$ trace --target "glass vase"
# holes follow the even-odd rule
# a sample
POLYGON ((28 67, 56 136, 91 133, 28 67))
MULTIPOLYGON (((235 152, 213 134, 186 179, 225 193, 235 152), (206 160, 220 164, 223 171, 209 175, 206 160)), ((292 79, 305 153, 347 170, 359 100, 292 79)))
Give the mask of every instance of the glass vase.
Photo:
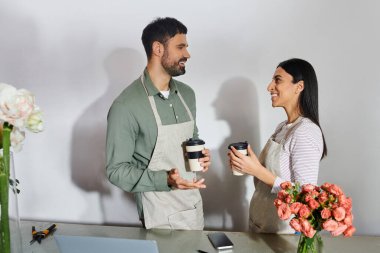
POLYGON ((314 236, 315 237, 310 238, 301 233, 298 245, 297 252, 298 253, 321 253, 322 251, 323 244, 322 239, 319 233, 317 231, 314 236))
MULTIPOLYGON (((22 253, 22 242, 20 225, 20 221, 18 209, 18 202, 17 198, 18 192, 17 186, 19 181, 16 178, 12 152, 10 152, 9 163, 9 178, 5 175, 0 175, 0 179, 1 199, 0 203, 1 207, 0 212, 1 221, 0 232, 0 253, 22 253)), ((4 151, 0 150, 0 166, 4 166, 3 152, 4 151)))

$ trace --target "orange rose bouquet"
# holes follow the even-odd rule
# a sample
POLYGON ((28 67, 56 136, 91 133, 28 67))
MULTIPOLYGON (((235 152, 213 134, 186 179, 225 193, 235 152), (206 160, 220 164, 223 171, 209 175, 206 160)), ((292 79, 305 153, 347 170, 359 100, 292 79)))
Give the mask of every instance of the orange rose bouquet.
POLYGON ((301 186, 297 183, 293 185, 291 182, 283 182, 274 203, 276 207, 279 219, 286 220, 292 217, 289 224, 296 231, 302 233, 298 247, 298 252, 318 252, 318 248, 322 243, 321 238, 318 232, 322 230, 329 231, 334 236, 338 236, 342 234, 346 237, 352 236, 356 229, 353 225, 352 203, 352 199, 346 196, 340 187, 334 184, 325 183, 319 187, 311 184, 306 184, 301 186))

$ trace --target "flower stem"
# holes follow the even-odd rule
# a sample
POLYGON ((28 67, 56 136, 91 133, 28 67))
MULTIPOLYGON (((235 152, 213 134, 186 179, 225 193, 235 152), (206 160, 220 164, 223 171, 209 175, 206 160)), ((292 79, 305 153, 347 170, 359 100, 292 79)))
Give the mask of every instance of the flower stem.
POLYGON ((300 235, 300 238, 297 250, 297 253, 317 253, 322 252, 322 247, 323 245, 321 237, 318 232, 311 238, 310 238, 306 236, 303 234, 300 235))
POLYGON ((13 126, 10 124, 6 122, 5 122, 3 126, 3 157, 4 169, 5 175, 9 176, 7 177, 9 178, 10 159, 10 136, 13 126))
POLYGON ((9 216, 9 199, 8 201, 9 193, 9 187, 10 153, 10 136, 13 126, 5 122, 3 126, 3 155, 1 160, 0 158, 0 197, 1 215, 0 238, 0 248, 2 253, 10 253, 10 239, 9 216))

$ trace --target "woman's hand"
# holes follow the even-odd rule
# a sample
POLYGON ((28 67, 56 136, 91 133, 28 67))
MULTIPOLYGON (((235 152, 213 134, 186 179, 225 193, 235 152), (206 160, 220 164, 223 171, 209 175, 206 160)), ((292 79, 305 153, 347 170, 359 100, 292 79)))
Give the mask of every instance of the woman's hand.
POLYGON ((256 175, 262 166, 251 148, 250 144, 247 150, 248 152, 248 156, 245 155, 236 150, 232 145, 228 155, 230 158, 230 165, 231 169, 234 169, 240 172, 254 176, 256 176, 256 175))
POLYGON ((234 169, 240 172, 248 174, 256 177, 262 181, 272 187, 275 180, 275 175, 272 173, 261 164, 251 148, 250 144, 247 149, 248 153, 248 156, 242 154, 238 151, 232 146, 228 154, 230 158, 230 165, 231 169, 234 169))

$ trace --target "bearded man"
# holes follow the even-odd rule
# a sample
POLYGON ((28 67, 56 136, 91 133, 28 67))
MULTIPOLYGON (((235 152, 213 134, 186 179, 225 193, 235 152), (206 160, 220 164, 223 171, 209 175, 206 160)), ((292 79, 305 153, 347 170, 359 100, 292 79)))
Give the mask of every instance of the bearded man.
MULTIPOLYGON (((148 63, 141 76, 125 89, 114 101, 108 113, 107 138, 106 150, 107 156, 106 172, 110 182, 127 192, 134 192, 138 213, 143 226, 148 229, 153 228, 195 230, 202 230, 204 226, 203 205, 199 189, 206 187, 203 179, 197 179, 194 172, 186 171, 185 166, 185 156, 183 150, 183 143, 190 138, 198 139, 198 130, 195 123, 196 113, 196 104, 194 90, 187 85, 172 78, 173 77, 185 74, 185 64, 190 57, 186 35, 188 29, 175 18, 157 18, 145 27, 142 34, 142 40, 147 56, 148 63)), ((210 153, 208 149, 203 149, 204 157, 199 159, 204 173, 208 170, 210 163, 210 153)))

